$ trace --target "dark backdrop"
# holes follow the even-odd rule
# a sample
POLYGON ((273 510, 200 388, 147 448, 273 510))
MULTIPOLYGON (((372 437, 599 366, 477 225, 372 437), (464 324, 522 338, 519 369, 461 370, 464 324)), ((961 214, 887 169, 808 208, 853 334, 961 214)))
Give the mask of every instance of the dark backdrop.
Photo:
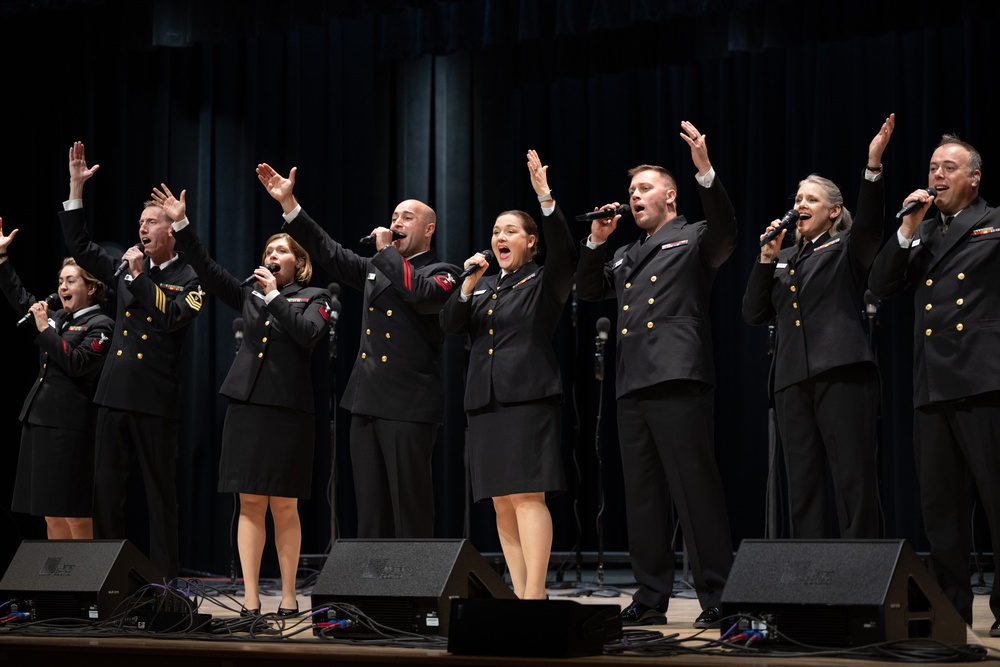
MULTIPOLYGON (((768 464, 767 331, 743 324, 739 307, 761 228, 788 208, 799 179, 814 171, 836 180, 853 210, 869 141, 889 112, 897 113, 897 128, 886 154, 887 237, 895 232, 892 215, 908 191, 926 184, 926 163, 940 133, 957 131, 984 154, 983 197, 998 198, 990 170, 1000 133, 991 111, 996 81, 998 4, 909 2, 904 12, 891 3, 844 1, 539 0, 422 2, 236 2, 144 0, 9 0, 0 4, 0 55, 4 59, 0 143, 0 209, 5 231, 20 229, 10 255, 27 286, 40 296, 52 291, 64 248, 55 216, 69 189, 65 158, 73 140, 82 140, 100 171, 85 188, 85 205, 95 238, 119 249, 134 242, 141 204, 155 184, 187 189, 189 215, 217 260, 237 274, 249 274, 268 235, 280 228, 280 210, 257 183, 253 167, 265 160, 283 173, 298 166, 298 199, 332 235, 352 247, 406 198, 421 198, 438 210, 438 253, 457 263, 487 244, 494 217, 508 207, 538 212, 525 170, 525 150, 538 149, 559 203, 570 215, 626 196, 628 167, 644 162, 664 164, 678 176, 680 213, 701 217, 689 149, 678 137, 680 120, 690 120, 707 135, 710 155, 736 206, 741 226, 738 249, 718 274, 712 304, 718 373, 716 446, 736 540, 765 536, 768 464)), ((615 320, 613 303, 568 305, 555 341, 567 385, 564 448, 572 491, 553 501, 556 551, 597 549, 598 483, 604 491, 604 550, 627 551, 613 394, 614 341, 607 349, 608 379, 602 388, 594 379, 594 323, 603 315, 615 320)), ((210 298, 197 322, 186 377, 179 469, 182 563, 189 572, 228 573, 232 499, 214 491, 224 400, 216 394, 233 358, 232 313, 210 298)), ((302 504, 305 553, 324 551, 332 534, 354 536, 355 520, 344 411, 330 409, 357 353, 360 296, 344 289, 336 343, 316 350, 316 374, 319 432, 313 498, 302 504)), ((880 306, 878 333, 884 392, 881 456, 885 534, 925 547, 911 461, 911 303, 906 296, 880 306)), ((456 338, 446 346, 448 413, 435 454, 438 537, 468 536, 480 551, 498 550, 490 506, 468 507, 464 472, 463 341, 456 338)), ((36 347, 11 323, 0 327, 7 390, 0 415, 3 442, 0 506, 8 508, 20 429, 16 415, 36 369, 36 347)), ((44 535, 39 521, 6 513, 0 519, 7 560, 19 539, 44 535)), ((629 243, 637 234, 627 218, 610 242, 629 243)), ((331 278, 319 271, 314 284, 328 284, 331 278)))

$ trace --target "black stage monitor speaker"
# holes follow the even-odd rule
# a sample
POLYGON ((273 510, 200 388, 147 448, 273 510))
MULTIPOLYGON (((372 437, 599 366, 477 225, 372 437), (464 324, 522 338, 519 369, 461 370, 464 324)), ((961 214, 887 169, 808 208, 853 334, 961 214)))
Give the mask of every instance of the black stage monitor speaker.
POLYGON ((618 641, 622 638, 621 607, 615 604, 583 604, 568 600, 456 599, 452 601, 448 642, 448 652, 459 655, 502 656, 561 658, 601 655, 605 644, 618 641))
POLYGON ((20 611, 30 611, 33 620, 68 618, 102 621, 111 617, 122 602, 146 585, 164 583, 164 575, 128 540, 31 540, 22 542, 0 583, 0 594, 4 602, 14 600, 20 611))
MULTIPOLYGON (((743 614, 765 620, 770 640, 781 642, 783 637, 810 645, 827 647, 862 646, 888 641, 929 638, 953 645, 965 644, 967 639, 965 623, 910 546, 905 540, 744 540, 739 548, 721 599, 723 616, 743 614)), ((732 624, 723 622, 723 632, 732 624)))
MULTIPOLYGON (((336 605, 351 605, 373 621, 394 630, 429 635, 447 636, 451 601, 455 598, 515 598, 514 594, 502 578, 466 540, 358 540, 335 541, 313 590, 311 602, 313 608, 332 605, 324 617, 314 617, 314 631, 318 631, 327 624, 350 619, 350 612, 336 605)), ((352 621, 349 626, 335 630, 336 636, 371 634, 371 630, 352 621)))

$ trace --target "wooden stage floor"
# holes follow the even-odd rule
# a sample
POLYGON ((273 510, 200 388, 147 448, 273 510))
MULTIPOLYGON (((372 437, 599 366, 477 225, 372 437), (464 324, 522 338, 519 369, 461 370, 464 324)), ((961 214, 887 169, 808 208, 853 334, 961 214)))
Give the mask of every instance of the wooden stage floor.
MULTIPOLYGON (((396 644, 367 640, 329 641, 314 637, 307 615, 281 620, 267 614, 276 611, 280 597, 263 596, 264 619, 252 636, 244 630, 228 634, 137 633, 127 637, 65 628, 58 634, 24 634, 0 629, 0 665, 39 667, 50 665, 137 665, 143 667, 177 666, 290 665, 325 663, 345 665, 412 667, 427 665, 588 665, 635 664, 672 665, 825 665, 836 667, 864 662, 886 662, 860 657, 838 657, 813 651, 793 652, 763 646, 745 651, 711 647, 709 641, 719 639, 719 630, 698 631, 691 627, 700 610, 697 600, 684 591, 681 581, 678 595, 671 600, 667 625, 626 630, 625 641, 630 650, 570 658, 505 657, 449 654, 445 638, 427 638, 396 644), (652 633, 661 633, 666 637, 651 644, 652 633)), ((603 590, 585 586, 550 587, 551 600, 570 599, 582 605, 627 605, 635 585, 628 568, 608 572, 603 590)), ((977 659, 1000 660, 1000 638, 989 638, 990 614, 987 595, 976 595, 973 627, 967 629, 967 644, 980 648, 977 659)), ((228 592, 201 599, 198 612, 211 615, 215 622, 238 622, 242 597, 228 592)), ((518 635, 517 619, 498 619, 492 631, 501 639, 518 635)), ((954 661, 951 650, 902 656, 924 662, 954 661)), ((299 608, 304 611, 311 607, 311 596, 299 595, 299 608)), ((227 582, 205 580, 203 584, 225 590, 227 582)), ((580 581, 593 582, 585 576, 580 581)))

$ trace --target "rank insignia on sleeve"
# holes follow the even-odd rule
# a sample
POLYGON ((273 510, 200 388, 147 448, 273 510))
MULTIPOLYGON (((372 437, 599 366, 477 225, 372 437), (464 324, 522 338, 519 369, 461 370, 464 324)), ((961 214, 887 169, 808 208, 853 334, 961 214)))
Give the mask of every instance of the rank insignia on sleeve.
POLYGON ((110 339, 103 333, 101 333, 98 339, 92 340, 90 346, 92 351, 96 353, 102 353, 105 349, 106 345, 104 344, 110 339))
POLYGON ((454 277, 449 273, 434 275, 434 280, 440 287, 446 291, 452 290, 456 285, 454 277))
POLYGON ((185 300, 186 304, 193 310, 200 311, 203 301, 204 292, 199 285, 197 290, 191 292, 186 295, 185 300))

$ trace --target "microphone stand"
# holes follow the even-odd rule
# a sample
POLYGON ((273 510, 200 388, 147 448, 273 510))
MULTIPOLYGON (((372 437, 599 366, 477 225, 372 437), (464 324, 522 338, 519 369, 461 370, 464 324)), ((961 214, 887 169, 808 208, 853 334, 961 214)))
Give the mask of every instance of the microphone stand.
POLYGON ((600 444, 600 429, 602 414, 603 392, 605 371, 604 354, 607 335, 607 331, 600 331, 595 339, 595 378, 598 382, 598 394, 597 409, 595 419, 595 443, 598 509, 596 517, 597 550, 596 579, 597 586, 581 589, 570 595, 572 597, 587 595, 592 595, 600 597, 616 597, 624 594, 619 589, 605 586, 605 569, 603 543, 604 490, 602 474, 602 460, 600 444))
POLYGON ((776 422, 776 412, 773 402, 773 379, 777 334, 776 325, 773 321, 768 326, 767 354, 772 359, 768 379, 768 472, 766 490, 767 501, 765 534, 768 539, 778 539, 782 534, 779 515, 780 497, 779 454, 780 436, 776 422))
POLYGON ((878 511, 880 523, 879 529, 881 535, 885 528, 885 519, 881 500, 882 496, 883 480, 882 469, 883 457, 881 436, 882 420, 881 389, 880 391, 881 379, 878 364, 878 312, 880 300, 870 289, 864 293, 865 313, 867 317, 869 342, 875 362, 877 382, 879 386, 878 397, 878 404, 876 412, 875 452, 876 458, 876 484, 878 511))

